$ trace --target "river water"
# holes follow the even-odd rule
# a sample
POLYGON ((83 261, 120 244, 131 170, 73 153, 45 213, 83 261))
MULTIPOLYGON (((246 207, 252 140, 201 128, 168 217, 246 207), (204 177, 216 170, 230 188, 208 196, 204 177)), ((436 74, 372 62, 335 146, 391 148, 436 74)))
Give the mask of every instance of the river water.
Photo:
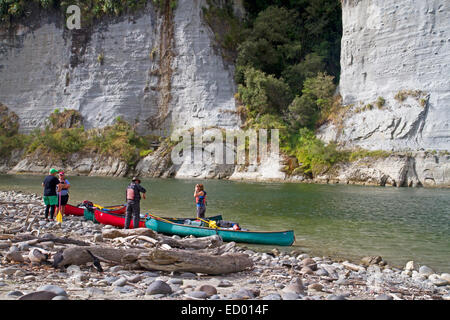
MULTIPOLYGON (((402 267, 412 259, 420 265, 426 265, 438 272, 450 272, 450 189, 373 187, 344 185, 325 185, 305 184, 236 182, 221 180, 144 179, 142 184, 148 191, 147 200, 142 200, 141 205, 142 213, 147 212, 160 216, 195 217, 195 206, 193 196, 195 183, 204 183, 208 196, 207 215, 222 214, 225 220, 237 221, 245 228, 264 231, 294 229, 296 238, 294 246, 287 249, 298 249, 316 256, 322 255, 358 261, 362 256, 379 255, 391 265, 402 267)), ((112 205, 124 203, 125 189, 129 182, 129 178, 89 177, 67 177, 72 185, 69 203, 76 204, 86 200, 105 205, 112 205)), ((14 190, 42 194, 41 182, 45 176, 15 175, 0 175, 0 190, 14 190)), ((245 245, 254 250, 267 250, 271 248, 253 245, 245 245)), ((287 248, 278 247, 281 251, 287 248)))

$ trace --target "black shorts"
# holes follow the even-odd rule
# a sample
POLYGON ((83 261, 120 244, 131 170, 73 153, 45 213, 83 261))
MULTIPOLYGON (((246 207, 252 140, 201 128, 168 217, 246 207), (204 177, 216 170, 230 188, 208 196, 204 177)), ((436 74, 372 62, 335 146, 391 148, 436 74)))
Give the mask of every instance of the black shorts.
MULTIPOLYGON (((58 205, 62 205, 63 206, 67 205, 69 197, 69 195, 62 195, 61 198, 61 203, 58 203, 58 205)), ((58 200, 59 202, 59 199, 58 200)))

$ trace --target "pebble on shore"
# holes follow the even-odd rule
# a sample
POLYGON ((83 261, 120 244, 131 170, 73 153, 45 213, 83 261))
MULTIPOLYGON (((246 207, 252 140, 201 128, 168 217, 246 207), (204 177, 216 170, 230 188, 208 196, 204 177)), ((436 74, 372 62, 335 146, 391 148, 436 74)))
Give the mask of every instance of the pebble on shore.
MULTIPOLYGON (((104 273, 99 273, 92 265, 80 266, 71 265, 63 270, 53 269, 40 254, 50 253, 50 256, 67 246, 49 241, 37 243, 29 242, 14 243, 6 237, 0 237, 0 299, 42 300, 127 299, 144 300, 148 299, 171 300, 218 300, 241 299, 276 300, 428 300, 450 300, 450 273, 437 274, 428 266, 419 266, 415 261, 409 261, 402 270, 391 267, 379 256, 365 257, 358 263, 346 261, 340 262, 327 257, 311 257, 307 254, 299 252, 281 252, 277 249, 268 248, 267 252, 256 252, 239 245, 231 250, 248 254, 254 261, 253 269, 221 276, 215 276, 186 272, 182 273, 147 270, 126 270, 121 266, 111 266, 102 262, 104 273)), ((95 244, 108 242, 100 236, 102 229, 112 227, 99 225, 80 217, 71 216, 65 217, 62 225, 44 221, 42 200, 41 196, 11 191, 0 191, 0 202, 9 204, 0 204, 1 236, 6 235, 5 230, 19 230, 30 212, 29 221, 38 216, 30 230, 20 230, 42 237, 46 235, 65 236, 95 244)))

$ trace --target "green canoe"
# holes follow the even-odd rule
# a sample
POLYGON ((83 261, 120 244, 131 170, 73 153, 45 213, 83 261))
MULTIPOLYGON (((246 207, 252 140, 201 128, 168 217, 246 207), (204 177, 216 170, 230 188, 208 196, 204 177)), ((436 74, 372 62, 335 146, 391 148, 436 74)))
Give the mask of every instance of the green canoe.
POLYGON ((246 243, 271 245, 286 246, 292 245, 295 239, 293 230, 281 231, 252 231, 236 230, 220 228, 212 228, 201 226, 197 226, 182 224, 182 220, 178 223, 157 217, 147 216, 145 223, 146 227, 160 233, 184 236, 192 235, 196 237, 202 237, 214 235, 218 235, 222 237, 223 241, 230 242, 232 241, 246 243))

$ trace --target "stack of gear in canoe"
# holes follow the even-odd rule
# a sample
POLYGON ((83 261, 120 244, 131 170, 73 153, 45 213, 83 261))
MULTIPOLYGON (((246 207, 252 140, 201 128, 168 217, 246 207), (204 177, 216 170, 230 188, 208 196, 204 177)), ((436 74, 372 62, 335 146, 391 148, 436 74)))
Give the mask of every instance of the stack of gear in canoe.
POLYGON ((238 230, 247 231, 246 229, 241 229, 238 223, 237 222, 222 220, 205 220, 203 219, 199 218, 195 220, 191 220, 189 219, 184 220, 184 224, 189 225, 202 227, 206 227, 215 229, 217 228, 234 230, 238 230))

